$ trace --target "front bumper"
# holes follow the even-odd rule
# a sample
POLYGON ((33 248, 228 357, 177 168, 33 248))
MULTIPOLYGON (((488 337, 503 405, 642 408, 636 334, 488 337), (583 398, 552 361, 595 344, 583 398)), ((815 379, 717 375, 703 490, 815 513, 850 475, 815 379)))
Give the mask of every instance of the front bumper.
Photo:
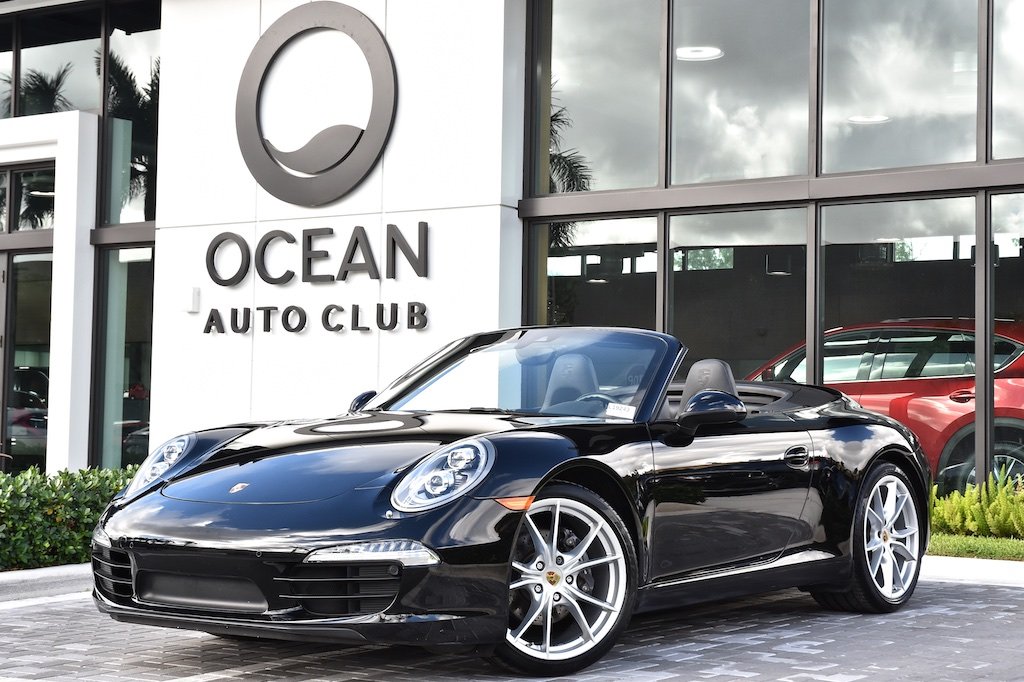
MULTIPOLYGON (((156 494, 119 509, 109 509, 100 520, 93 545, 94 599, 99 610, 120 621, 235 635, 306 641, 432 645, 460 644, 483 645, 501 642, 507 629, 508 577, 511 541, 521 513, 505 509, 492 500, 466 499, 446 509, 392 519, 361 520, 362 533, 297 532, 283 527, 300 519, 290 508, 213 506, 169 500, 156 494), (424 553, 387 553, 358 559, 329 549, 352 542, 377 545, 418 536, 433 563, 423 561, 424 553), (181 524, 181 518, 202 519, 203 524, 181 524), (325 551, 327 559, 312 560, 312 554, 325 551)), ((341 516, 336 510, 320 509, 316 516, 306 506, 303 520, 341 516)), ((354 505, 348 516, 373 515, 372 505, 354 505)))
POLYGON ((200 615, 193 613, 171 612, 118 604, 110 600, 94 588, 93 597, 98 609, 118 621, 135 624, 196 630, 218 635, 228 635, 309 642, 360 644, 368 643, 431 646, 454 644, 465 645, 492 645, 504 639, 508 617, 495 615, 407 614, 382 614, 351 618, 328 618, 299 621, 278 621, 252 620, 236 616, 200 615))

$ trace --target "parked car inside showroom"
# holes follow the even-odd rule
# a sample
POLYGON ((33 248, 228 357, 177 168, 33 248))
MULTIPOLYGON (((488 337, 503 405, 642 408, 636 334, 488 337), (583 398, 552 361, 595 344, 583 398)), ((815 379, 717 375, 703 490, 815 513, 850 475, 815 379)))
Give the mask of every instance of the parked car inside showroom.
POLYGON ((898 422, 860 408, 836 390, 788 383, 736 383, 728 364, 711 358, 693 363, 683 384, 670 383, 687 349, 673 336, 643 330, 539 327, 488 332, 456 340, 382 390, 357 396, 348 414, 332 418, 229 426, 184 434, 154 449, 131 482, 102 513, 91 543, 97 608, 120 621, 194 629, 220 635, 350 643, 396 643, 475 650, 509 668, 535 675, 558 676, 584 668, 604 656, 637 612, 796 586, 829 609, 881 613, 901 609, 913 595, 928 537, 928 468, 914 435, 898 422))
MULTIPOLYGON (((974 445, 975 417, 975 344, 974 319, 908 318, 832 329, 825 333, 823 361, 825 384, 840 390, 867 408, 892 417, 907 425, 918 437, 941 494, 975 483, 974 445)), ((1003 475, 1024 476, 1024 323, 1010 320, 995 320, 993 349, 995 430, 993 469, 1003 475)), ((748 379, 781 382, 806 380, 806 354, 802 345, 786 351, 749 375, 748 379)))

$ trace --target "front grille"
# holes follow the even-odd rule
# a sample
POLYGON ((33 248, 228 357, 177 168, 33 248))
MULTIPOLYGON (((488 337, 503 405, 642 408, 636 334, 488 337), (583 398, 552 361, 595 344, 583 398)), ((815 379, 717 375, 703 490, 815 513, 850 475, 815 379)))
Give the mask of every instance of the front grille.
POLYGON ((398 593, 401 571, 399 565, 394 563, 360 563, 354 564, 296 565, 284 575, 273 578, 279 589, 277 598, 297 600, 304 610, 312 614, 323 616, 354 616, 372 614, 386 610, 394 601, 398 593))
POLYGON ((117 603, 130 603, 133 594, 132 573, 132 566, 128 553, 120 550, 101 546, 94 544, 92 552, 92 566, 96 587, 103 596, 117 603))

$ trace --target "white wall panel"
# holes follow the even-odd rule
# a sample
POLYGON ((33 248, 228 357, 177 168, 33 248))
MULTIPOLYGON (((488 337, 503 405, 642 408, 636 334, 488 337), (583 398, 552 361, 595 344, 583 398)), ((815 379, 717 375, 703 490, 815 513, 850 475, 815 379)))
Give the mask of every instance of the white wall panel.
POLYGON ((164 2, 162 8, 161 43, 161 95, 160 104, 158 204, 157 224, 159 228, 204 224, 248 222, 255 219, 257 184, 248 172, 239 150, 235 133, 235 100, 241 71, 260 34, 259 3, 234 0, 204 0, 200 2, 164 2))
POLYGON ((157 230, 155 254, 154 310, 151 421, 150 443, 154 447, 176 434, 250 418, 252 397, 251 389, 253 336, 229 334, 217 335, 202 333, 210 308, 230 311, 230 307, 253 306, 253 274, 240 285, 229 290, 213 283, 207 274, 205 262, 206 245, 218 234, 227 230, 243 235, 251 243, 256 227, 251 223, 157 230), (200 288, 200 313, 189 312, 193 288, 200 288))
MULTIPOLYGON (((514 207, 522 184, 525 5, 524 0, 368 0, 348 3, 367 14, 386 35, 398 72, 398 111, 385 155, 362 184, 338 202, 310 210, 277 200, 254 183, 238 152, 234 123, 234 102, 241 70, 257 37, 283 13, 301 3, 291 0, 250 3, 215 1, 165 4, 164 63, 177 62, 160 124, 171 117, 169 136, 161 128, 161 199, 157 227, 152 438, 154 444, 177 432, 246 418, 265 419, 329 415, 343 412, 357 392, 380 388, 419 359, 455 337, 521 322, 522 228, 514 207), (233 287, 217 286, 206 273, 205 252, 213 237, 226 230, 244 235, 254 256, 258 239, 272 229, 293 234, 296 244, 275 240, 267 251, 267 267, 273 276, 293 269, 295 276, 288 284, 269 285, 251 269, 243 282, 233 287), (302 229, 333 228, 334 236, 318 238, 313 248, 328 251, 329 257, 314 264, 314 272, 337 274, 354 226, 365 228, 382 279, 354 272, 346 282, 302 282, 302 229), (429 223, 429 277, 418 278, 399 253, 396 279, 386 279, 386 224, 395 224, 415 250, 419 221, 429 223), (272 332, 262 331, 263 313, 253 310, 247 333, 202 334, 211 307, 219 308, 227 327, 231 308, 277 306, 272 332), (215 33, 228 43, 204 72, 195 46, 215 33), (303 307, 307 326, 300 332, 284 331, 279 310, 290 305, 303 307), (400 320, 394 331, 377 330, 376 305, 398 303, 400 320), (427 306, 428 327, 421 331, 407 329, 407 304, 415 300, 427 306), (320 319, 325 306, 333 304, 346 309, 333 317, 347 328, 340 332, 325 330, 320 319), (185 312, 193 286, 201 290, 200 313, 185 312), (351 310, 358 304, 366 331, 351 330, 351 310), (198 111, 208 92, 215 112, 198 111), (211 73, 214 83, 192 82, 201 73, 211 73), (205 128, 194 135, 188 119, 205 128)), ((332 57, 327 54, 311 63, 330 84, 332 57)), ((293 114, 296 127, 304 123, 301 109, 293 114)))

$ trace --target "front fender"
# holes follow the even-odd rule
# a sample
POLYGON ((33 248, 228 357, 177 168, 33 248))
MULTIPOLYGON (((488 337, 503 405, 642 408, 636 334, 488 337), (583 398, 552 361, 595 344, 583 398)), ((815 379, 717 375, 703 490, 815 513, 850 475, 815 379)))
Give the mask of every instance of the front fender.
POLYGON ((495 459, 488 477, 471 493, 477 499, 518 497, 533 495, 553 470, 565 462, 579 457, 579 450, 571 440, 553 433, 525 431, 487 437, 495 449, 495 459))

